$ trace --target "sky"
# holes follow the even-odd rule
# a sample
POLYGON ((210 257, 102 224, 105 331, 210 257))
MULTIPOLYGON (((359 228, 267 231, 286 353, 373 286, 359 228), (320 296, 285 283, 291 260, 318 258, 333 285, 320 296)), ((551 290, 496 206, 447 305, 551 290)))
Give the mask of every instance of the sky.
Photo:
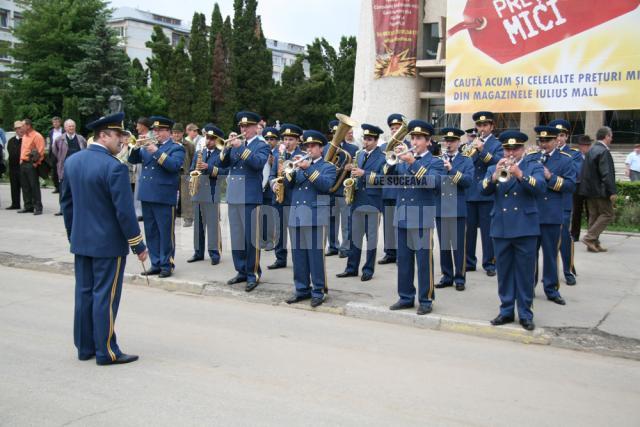
MULTIPOLYGON (((357 35, 358 29, 360 6, 360 0, 260 0, 258 4, 258 13, 262 18, 263 30, 267 38, 303 45, 309 44, 317 37, 325 37, 334 47, 338 47, 341 36, 346 35, 357 35)), ((111 7, 127 6, 164 15, 182 19, 184 23, 191 22, 194 12, 204 13, 209 25, 215 0, 191 0, 182 2, 174 0, 111 0, 111 7)), ((233 0, 217 0, 224 18, 229 14, 233 19, 233 0)))

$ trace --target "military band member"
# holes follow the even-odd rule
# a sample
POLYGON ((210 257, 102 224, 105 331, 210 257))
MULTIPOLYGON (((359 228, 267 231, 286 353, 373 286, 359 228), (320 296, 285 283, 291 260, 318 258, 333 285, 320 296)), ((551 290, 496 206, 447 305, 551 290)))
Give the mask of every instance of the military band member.
POLYGON ((474 166, 470 158, 460 154, 458 150, 461 136, 466 132, 456 128, 443 128, 441 132, 443 136, 444 152, 442 156, 445 171, 440 180, 440 195, 437 199, 436 214, 436 222, 440 246, 440 264, 442 277, 435 288, 443 288, 455 285, 457 291, 464 291, 466 279, 465 262, 466 215, 467 211, 466 194, 473 182, 474 166))
MULTIPOLYGON (((394 225, 395 213, 395 208, 397 189, 392 186, 383 186, 382 192, 383 204, 383 222, 384 244, 384 257, 377 262, 380 264, 396 263, 396 253, 397 249, 396 230, 394 225)), ((394 135, 403 124, 404 116, 400 114, 395 113, 388 116, 387 121, 390 131, 390 135, 394 135)), ((387 148, 388 143, 383 143, 380 148, 384 154, 387 148)), ((406 148, 410 147, 410 142, 404 141, 406 148)))
MULTIPOLYGON (((294 157, 298 156, 303 154, 299 146, 300 141, 303 131, 300 127, 294 124, 285 123, 280 126, 280 134, 283 141, 276 149, 269 179, 273 191, 277 179, 284 176, 283 166, 285 161, 292 161, 294 157)), ((274 263, 268 266, 269 269, 274 269, 285 268, 287 265, 287 258, 288 220, 292 197, 291 191, 287 191, 285 186, 283 203, 278 203, 275 199, 275 194, 273 205, 277 211, 276 226, 276 240, 275 253, 276 259, 274 263)))
MULTIPOLYGON (((325 256, 332 256, 338 254, 340 258, 347 258, 350 247, 350 207, 346 205, 344 198, 343 187, 341 184, 335 192, 331 194, 331 213, 329 229, 329 245, 325 256), (337 237, 340 233, 340 239, 337 237)), ((358 149, 356 145, 343 140, 338 145, 353 157, 358 149)), ((335 133, 339 124, 338 120, 332 120, 329 124, 329 135, 332 137, 335 133)), ((341 164, 345 158, 344 153, 339 153, 339 157, 341 164)), ((328 148, 328 143, 323 150, 323 155, 326 155, 328 148)))
MULTIPOLYGON (((563 272, 565 279, 567 285, 572 286, 576 284, 574 261, 574 240, 571 234, 571 228, 573 205, 573 193, 575 193, 577 188, 573 188, 572 192, 565 192, 563 199, 563 221, 561 233, 561 239, 560 250, 563 266, 563 272)), ((574 167, 576 174, 576 183, 579 179, 579 175, 582 169, 583 157, 579 149, 569 147, 570 129, 570 125, 568 121, 564 120, 554 120, 548 125, 556 128, 560 131, 557 137, 558 143, 558 150, 567 154, 572 158, 574 167)))
POLYGON ((65 178, 62 182, 61 208, 67 233, 75 259, 75 294, 74 341, 80 360, 89 360, 95 356, 98 365, 106 365, 128 363, 137 360, 139 356, 123 354, 117 343, 114 328, 122 291, 122 281, 129 248, 143 263, 148 255, 138 223, 134 207, 128 168, 114 157, 120 152, 121 144, 120 137, 124 113, 117 113, 86 125, 94 132, 94 143, 84 150, 67 159, 64 168, 65 178))
POLYGON ((311 299, 311 307, 316 307, 324 303, 327 286, 327 281, 324 255, 325 235, 329 219, 330 202, 329 191, 336 179, 336 169, 334 165, 324 161, 322 147, 328 143, 326 137, 320 132, 313 130, 308 130, 303 133, 303 144, 307 151, 308 159, 298 159, 297 167, 294 172, 285 174, 285 179, 287 190, 292 192, 291 207, 288 223, 292 242, 292 251, 295 293, 286 303, 290 304, 311 299))
POLYGON ((495 202, 491 218, 491 236, 494 242, 496 254, 498 282, 498 292, 501 302, 499 315, 490 322, 494 325, 503 325, 514 321, 514 311, 517 303, 519 320, 524 329, 532 331, 535 327, 533 320, 532 304, 534 295, 535 257, 537 241, 540 234, 540 221, 536 198, 546 191, 546 183, 542 165, 532 156, 525 156, 524 144, 528 138, 526 134, 512 129, 500 134, 499 138, 504 149, 504 158, 489 168, 482 182, 482 194, 488 196, 492 196, 495 202))
POLYGON ((542 279, 545 293, 548 299, 560 305, 567 304, 559 292, 558 254, 564 219, 563 205, 567 194, 571 195, 575 188, 575 179, 576 175, 573 162, 570 155, 558 149, 557 137, 559 129, 549 126, 536 126, 535 131, 540 142, 541 152, 531 155, 543 165, 546 184, 546 191, 537 197, 540 221, 540 237, 537 244, 537 252, 542 246, 543 258, 543 272, 542 279))
POLYGON ((236 118, 241 134, 244 135, 245 141, 240 138, 230 140, 230 147, 222 151, 221 158, 221 166, 228 168, 227 195, 228 212, 230 225, 232 253, 234 264, 237 274, 226 283, 230 285, 247 281, 245 291, 250 292, 258 286, 261 274, 260 263, 260 248, 259 243, 261 234, 259 228, 260 206, 263 202, 263 170, 270 154, 269 146, 258 133, 258 124, 260 117, 257 113, 243 111, 236 114, 236 118))
POLYGON ((183 146, 174 142, 171 137, 171 128, 175 122, 165 117, 152 115, 151 119, 154 136, 158 143, 148 140, 143 147, 136 147, 132 149, 128 161, 133 164, 139 163, 143 166, 139 183, 139 198, 142 203, 145 233, 148 244, 152 267, 145 274, 150 275, 158 274, 162 278, 171 276, 172 272, 175 267, 175 219, 180 170, 183 165, 185 151, 183 146))
POLYGON ((226 138, 224 132, 213 124, 208 124, 203 127, 203 132, 205 136, 205 147, 193 157, 190 172, 198 171, 202 174, 198 179, 198 186, 193 196, 189 196, 193 202, 194 221, 194 255, 186 261, 190 263, 204 259, 205 249, 205 234, 207 242, 206 247, 213 266, 219 264, 222 250, 220 224, 220 205, 221 191, 219 184, 227 173, 227 169, 221 166, 220 156, 221 152, 216 146, 226 138), (198 154, 202 157, 200 162, 198 154))
POLYGON ((275 230, 276 214, 276 210, 273 205, 274 203, 274 197, 270 182, 270 174, 274 163, 275 157, 280 141, 280 132, 274 127, 265 127, 261 134, 264 139, 269 146, 270 150, 270 155, 263 171, 263 204, 261 208, 261 249, 268 251, 275 249, 276 239, 275 230))
POLYGON ((399 180, 396 204, 395 225, 397 229, 398 243, 397 247, 398 283, 399 300, 390 307, 391 311, 414 307, 416 291, 414 284, 414 267, 418 268, 418 315, 431 313, 434 298, 433 255, 433 231, 436 206, 436 178, 444 172, 442 160, 432 155, 428 150, 434 130, 429 123, 419 120, 413 120, 408 124, 413 153, 401 145, 395 148, 400 162, 394 166, 388 164, 385 171, 388 183, 389 176, 399 180))
POLYGON ((481 183, 485 176, 488 167, 496 164, 503 156, 503 150, 499 141, 492 133, 494 129, 494 113, 483 111, 474 114, 473 119, 476 124, 478 136, 472 143, 476 148, 475 153, 471 157, 475 167, 474 180, 467 194, 467 228, 466 271, 475 271, 477 262, 476 253, 476 244, 479 226, 482 244, 482 265, 488 276, 496 276, 494 250, 490 235, 490 213, 493 207, 493 197, 483 195, 481 191, 481 183))
POLYGON ((363 131, 363 149, 356 153, 355 161, 356 167, 351 168, 350 173, 355 182, 355 195, 354 200, 350 207, 351 211, 351 248, 349 252, 347 265, 344 272, 337 274, 337 277, 357 277, 363 248, 363 239, 366 235, 367 242, 366 259, 362 271, 361 281, 369 281, 373 276, 375 268, 375 261, 378 238, 379 216, 382 210, 382 190, 381 181, 384 175, 383 170, 385 163, 385 156, 377 145, 383 130, 376 126, 364 123, 361 127, 363 131))

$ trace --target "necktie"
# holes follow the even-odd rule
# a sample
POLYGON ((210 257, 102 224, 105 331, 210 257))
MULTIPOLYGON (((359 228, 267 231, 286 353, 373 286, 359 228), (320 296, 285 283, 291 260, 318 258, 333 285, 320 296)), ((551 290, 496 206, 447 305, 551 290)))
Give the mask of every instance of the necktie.
POLYGON ((365 151, 365 155, 364 160, 362 166, 362 168, 363 170, 368 160, 370 153, 366 153, 365 151))
POLYGON ((205 162, 208 162, 209 158, 210 158, 211 152, 212 151, 208 150, 207 151, 205 159, 205 162))
POLYGON ((545 164, 547 163, 545 162, 547 162, 549 158, 549 154, 545 153, 544 153, 542 157, 542 163, 545 164))

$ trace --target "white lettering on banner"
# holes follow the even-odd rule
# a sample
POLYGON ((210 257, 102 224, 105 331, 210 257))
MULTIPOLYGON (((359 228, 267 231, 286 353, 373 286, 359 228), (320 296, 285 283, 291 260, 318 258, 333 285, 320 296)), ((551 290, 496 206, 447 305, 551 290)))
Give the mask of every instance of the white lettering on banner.
POLYGON ((522 41, 536 37, 542 32, 547 32, 558 26, 565 24, 567 21, 562 15, 557 6, 557 0, 548 0, 544 2, 540 0, 535 5, 531 1, 521 0, 493 0, 493 5, 498 15, 503 21, 503 25, 509 37, 512 44, 516 45, 521 39, 522 41), (503 13, 507 8, 509 13, 503 13))

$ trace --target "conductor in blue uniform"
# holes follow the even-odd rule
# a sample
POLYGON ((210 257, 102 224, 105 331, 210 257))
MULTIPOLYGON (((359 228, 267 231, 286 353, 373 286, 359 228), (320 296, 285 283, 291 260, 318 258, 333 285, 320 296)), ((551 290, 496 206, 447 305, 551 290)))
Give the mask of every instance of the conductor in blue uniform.
POLYGON ((237 274, 226 283, 230 285, 246 282, 245 292, 251 292, 258 286, 261 274, 260 261, 260 239, 261 235, 259 226, 260 208, 263 202, 263 171, 271 152, 270 147, 258 133, 258 124, 260 117, 257 113, 243 111, 236 114, 236 119, 241 132, 245 139, 238 138, 231 141, 230 146, 224 149, 221 155, 221 165, 228 169, 227 193, 228 213, 230 225, 232 254, 234 264, 237 274))
POLYGON ((461 137, 466 132, 456 128, 443 128, 441 132, 444 140, 444 151, 441 157, 444 165, 444 174, 440 177, 439 186, 440 195, 437 197, 436 222, 440 246, 440 265, 443 276, 435 288, 445 288, 455 285, 456 290, 464 291, 466 287, 465 257, 466 253, 465 241, 466 235, 466 217, 467 211, 466 194, 473 181, 474 168, 473 163, 469 157, 459 153, 458 149, 461 137))
POLYGON ((395 164, 387 165, 385 185, 394 185, 398 187, 396 203, 395 227, 397 228, 398 243, 397 254, 397 283, 399 299, 396 303, 390 306, 390 311, 414 307, 416 292, 414 284, 414 273, 417 266, 418 288, 418 315, 424 315, 431 312, 435 296, 433 264, 433 232, 436 208, 436 200, 437 193, 436 180, 444 171, 442 160, 433 156, 428 149, 434 130, 431 125, 421 120, 412 120, 408 125, 413 153, 401 144, 395 149, 399 162, 395 164))
POLYGON ((532 156, 525 156, 524 144, 528 138, 526 134, 515 130, 508 130, 499 135, 504 151, 504 157, 495 165, 490 167, 481 185, 483 195, 492 196, 495 202, 490 215, 491 221, 491 235, 495 245, 498 282, 498 291, 501 303, 499 315, 490 322, 494 325, 501 325, 513 322, 516 303, 520 323, 525 330, 534 330, 532 306, 534 294, 535 258, 537 241, 540 234, 540 218, 536 197, 545 193, 546 187, 543 166, 532 156))
POLYGON ((383 170, 385 163, 385 156, 377 145, 380 136, 384 131, 377 126, 364 123, 361 127, 363 131, 363 149, 358 151, 355 156, 356 166, 350 170, 351 178, 355 179, 354 190, 354 199, 351 205, 351 247, 349 252, 347 265, 344 272, 337 274, 337 277, 346 277, 357 276, 361 259, 365 236, 367 241, 365 262, 362 271, 361 281, 370 281, 374 275, 378 237, 379 220, 382 209, 382 187, 381 182, 384 175, 383 170))
POLYGON ((96 356, 97 365, 106 365, 128 363, 137 360, 138 356, 124 354, 118 346, 114 329, 122 290, 122 280, 127 256, 130 249, 142 263, 147 259, 148 253, 141 234, 134 207, 128 168, 113 156, 121 151, 121 136, 124 113, 117 113, 86 125, 94 132, 94 143, 84 150, 71 157, 65 162, 60 203, 68 238, 74 255, 75 279, 74 341, 80 360, 88 360, 96 356))
POLYGON ((175 215, 180 179, 180 171, 184 162, 185 151, 182 145, 174 142, 171 137, 171 130, 174 122, 166 117, 158 116, 150 117, 156 142, 148 141, 143 147, 139 146, 132 149, 128 159, 131 164, 142 163, 142 171, 140 176, 138 197, 142 205, 145 233, 148 244, 152 267, 146 273, 152 275, 159 274, 161 278, 170 277, 175 267, 175 215))
POLYGON ((308 130, 303 133, 303 146, 307 152, 307 156, 298 158, 295 170, 285 174, 286 189, 292 193, 291 206, 288 223, 292 242, 292 251, 295 294, 285 302, 289 304, 311 299, 310 307, 317 307, 323 303, 328 289, 326 273, 325 259, 323 251, 326 239, 326 229, 329 224, 330 200, 329 191, 336 179, 336 167, 331 163, 324 161, 322 147, 328 143, 326 138, 320 131, 308 130))

